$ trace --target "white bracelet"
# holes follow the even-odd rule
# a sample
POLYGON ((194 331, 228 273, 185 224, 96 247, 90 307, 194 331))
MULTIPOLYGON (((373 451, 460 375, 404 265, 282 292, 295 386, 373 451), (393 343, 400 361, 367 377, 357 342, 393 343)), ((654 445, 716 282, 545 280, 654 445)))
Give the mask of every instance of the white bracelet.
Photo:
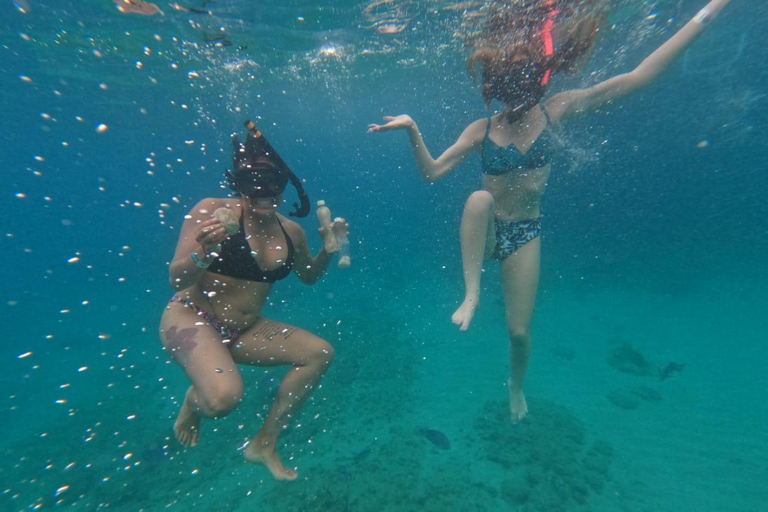
POLYGON ((694 16, 693 21, 703 26, 707 25, 712 19, 712 10, 708 7, 704 7, 694 16))

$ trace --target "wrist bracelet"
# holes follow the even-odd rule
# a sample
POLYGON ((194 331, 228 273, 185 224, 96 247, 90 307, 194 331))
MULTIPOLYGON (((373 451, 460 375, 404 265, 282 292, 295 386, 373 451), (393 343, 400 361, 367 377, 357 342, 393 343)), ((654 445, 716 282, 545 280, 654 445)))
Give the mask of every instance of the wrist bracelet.
POLYGON ((712 18, 712 11, 708 7, 704 7, 694 16, 693 21, 694 21, 703 26, 708 24, 712 18))
POLYGON ((206 269, 211 266, 212 261, 207 263, 203 261, 197 256, 196 251, 195 253, 194 251, 190 253, 190 258, 196 266, 202 269, 206 269))

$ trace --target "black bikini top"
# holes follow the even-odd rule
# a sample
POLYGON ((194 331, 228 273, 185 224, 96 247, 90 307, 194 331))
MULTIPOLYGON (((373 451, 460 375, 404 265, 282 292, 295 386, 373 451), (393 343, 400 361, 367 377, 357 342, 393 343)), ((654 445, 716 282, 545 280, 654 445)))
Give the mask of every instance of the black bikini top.
POLYGON ((256 282, 271 283, 284 279, 290 274, 294 264, 294 246, 278 217, 278 223, 285 237, 288 251, 287 257, 278 268, 271 270, 262 270, 252 252, 245 235, 242 213, 239 221, 240 225, 239 232, 230 236, 222 242, 219 256, 211 264, 207 271, 217 274, 256 282))

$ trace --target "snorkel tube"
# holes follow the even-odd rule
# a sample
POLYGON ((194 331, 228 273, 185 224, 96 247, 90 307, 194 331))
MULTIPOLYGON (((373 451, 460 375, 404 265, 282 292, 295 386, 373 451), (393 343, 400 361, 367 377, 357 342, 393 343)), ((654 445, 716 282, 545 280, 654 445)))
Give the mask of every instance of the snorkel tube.
POLYGON ((249 131, 244 145, 239 140, 237 134, 233 134, 232 139, 234 152, 233 157, 233 170, 225 173, 226 181, 230 188, 243 195, 250 197, 273 197, 282 193, 288 181, 292 183, 298 194, 300 203, 293 202, 294 211, 289 212, 289 216, 306 217, 311 209, 309 199, 299 179, 287 165, 252 121, 248 120, 243 124, 249 131))

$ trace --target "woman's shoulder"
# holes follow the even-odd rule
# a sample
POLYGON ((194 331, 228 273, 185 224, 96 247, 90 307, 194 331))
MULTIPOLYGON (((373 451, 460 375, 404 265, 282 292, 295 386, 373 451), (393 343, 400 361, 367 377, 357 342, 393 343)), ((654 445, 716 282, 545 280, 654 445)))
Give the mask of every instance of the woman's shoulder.
POLYGON ((232 209, 239 209, 241 203, 239 198, 220 198, 208 197, 210 198, 205 198, 199 201, 195 207, 196 208, 202 208, 210 210, 211 208, 215 209, 219 208, 224 207, 232 209))
POLYGON ((303 228, 296 222, 283 215, 278 213, 278 218, 281 224, 285 230, 289 235, 294 242, 305 238, 306 236, 303 228))
POLYGON ((489 114, 489 116, 477 119, 468 125, 467 130, 471 130, 475 132, 481 132, 482 135, 488 125, 488 123, 493 121, 495 116, 489 114))
POLYGON ((191 209, 190 216, 195 217, 209 217, 217 208, 228 208, 239 214, 240 208, 240 202, 238 198, 215 198, 209 197, 201 200, 191 209))
POLYGON ((485 137, 486 130, 491 117, 487 117, 478 119, 469 124, 465 129, 462 136, 468 139, 473 145, 481 142, 485 137))

